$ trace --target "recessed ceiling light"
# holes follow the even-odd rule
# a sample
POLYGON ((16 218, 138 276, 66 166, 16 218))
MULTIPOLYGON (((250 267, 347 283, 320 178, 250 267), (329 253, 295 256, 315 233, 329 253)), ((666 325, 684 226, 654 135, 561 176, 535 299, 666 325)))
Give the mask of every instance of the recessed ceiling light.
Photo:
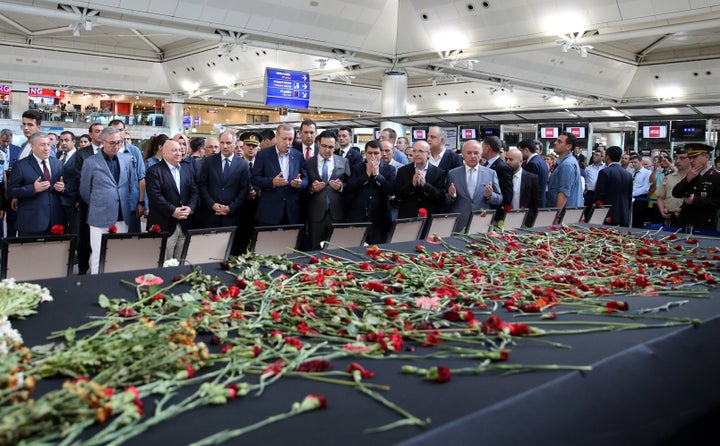
POLYGON ((320 2, 312 0, 314 1, 310 1, 310 5, 311 7, 315 7, 319 5, 319 3, 320 2))

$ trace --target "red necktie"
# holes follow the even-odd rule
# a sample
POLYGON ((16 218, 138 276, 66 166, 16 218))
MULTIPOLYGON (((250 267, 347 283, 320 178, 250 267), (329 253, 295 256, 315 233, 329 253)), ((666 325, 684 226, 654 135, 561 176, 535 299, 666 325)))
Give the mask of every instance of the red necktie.
POLYGON ((43 169, 43 173, 46 181, 51 181, 51 176, 45 160, 43 160, 42 163, 43 169))
POLYGON ((307 146, 305 155, 306 159, 311 157, 312 155, 311 151, 311 147, 309 146, 307 146))

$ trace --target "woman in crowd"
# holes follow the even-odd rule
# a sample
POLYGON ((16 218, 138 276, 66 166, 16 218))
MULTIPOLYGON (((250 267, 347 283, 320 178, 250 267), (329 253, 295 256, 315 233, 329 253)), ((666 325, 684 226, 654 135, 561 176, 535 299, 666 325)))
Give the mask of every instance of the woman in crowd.
POLYGON ((85 147, 87 147, 91 145, 91 140, 89 135, 88 134, 84 134, 80 136, 79 141, 79 148, 81 149, 85 147))
POLYGON ((166 134, 160 134, 151 137, 146 144, 146 148, 144 154, 146 168, 148 168, 162 160, 162 156, 161 147, 169 138, 166 134))

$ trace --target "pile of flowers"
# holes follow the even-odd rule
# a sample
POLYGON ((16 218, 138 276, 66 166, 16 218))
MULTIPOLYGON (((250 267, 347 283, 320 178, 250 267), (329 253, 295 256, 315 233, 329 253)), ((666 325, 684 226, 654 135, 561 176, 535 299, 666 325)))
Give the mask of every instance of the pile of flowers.
MULTIPOLYGON (((390 402, 381 375, 368 366, 369 359, 391 358, 404 363, 396 372, 437 385, 477 374, 550 370, 590 370, 589 366, 568 364, 529 365, 513 362, 513 351, 529 341, 553 335, 688 325, 698 322, 668 312, 685 301, 670 300, 660 308, 634 308, 624 296, 658 295, 688 299, 717 286, 719 257, 717 248, 699 248, 697 240, 634 235, 603 228, 576 228, 564 226, 542 233, 491 233, 445 240, 436 238, 420 243, 414 252, 404 253, 373 246, 360 251, 343 250, 319 256, 310 254, 293 259, 248 254, 221 264, 221 277, 195 270, 169 281, 149 273, 127 283, 135 298, 98 298, 107 317, 85 323, 83 337, 76 326, 54 335, 55 347, 32 350, 31 359, 16 353, 10 367, 36 379, 65 376, 76 381, 52 399, 78 402, 77 380, 87 379, 94 391, 107 395, 77 412, 82 418, 59 417, 77 428, 63 431, 46 428, 43 441, 67 440, 93 422, 107 425, 92 437, 91 444, 128 441, 153 425, 205 404, 227 404, 251 392, 261 394, 266 387, 288 376, 348 386, 392 409, 399 417, 382 426, 368 427, 367 433, 405 426, 427 426, 428 420, 390 402), (163 410, 144 416, 142 401, 152 395, 161 399, 163 410), (190 397, 179 399, 178 390, 189 385, 196 389, 190 397), (575 327, 577 314, 594 316, 575 327), (448 358, 467 366, 450 368, 448 358), (197 340, 199 335, 208 336, 210 346, 197 340)), ((222 442, 272 423, 332 404, 319 395, 312 395, 262 422, 214 435, 199 444, 222 442)), ((0 417, 31 417, 33 408, 19 398, 14 406, 7 401, 0 408, 0 417)), ((35 430, 16 427, 13 439, 39 439, 35 430)), ((547 345, 565 346, 547 339, 547 345)))

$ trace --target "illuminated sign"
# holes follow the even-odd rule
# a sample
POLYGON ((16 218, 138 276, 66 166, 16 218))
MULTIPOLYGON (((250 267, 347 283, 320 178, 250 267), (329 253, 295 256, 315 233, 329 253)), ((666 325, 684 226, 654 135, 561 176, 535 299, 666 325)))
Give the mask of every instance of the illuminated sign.
POLYGON ((271 106, 305 109, 309 108, 310 92, 310 78, 309 73, 267 68, 265 77, 266 85, 266 99, 265 104, 271 106))

